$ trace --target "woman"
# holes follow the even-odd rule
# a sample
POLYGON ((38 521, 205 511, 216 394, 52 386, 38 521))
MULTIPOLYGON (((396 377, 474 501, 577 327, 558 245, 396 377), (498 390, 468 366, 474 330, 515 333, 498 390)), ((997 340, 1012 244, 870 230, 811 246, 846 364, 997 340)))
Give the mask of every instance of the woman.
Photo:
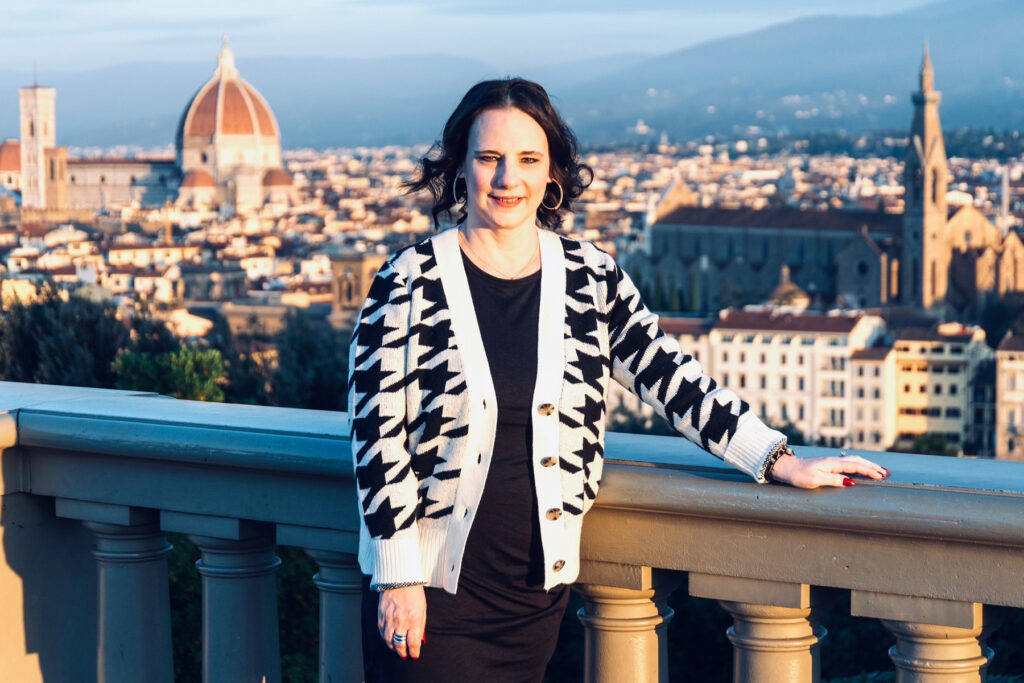
POLYGON ((852 485, 849 472, 884 479, 886 470, 861 458, 794 458, 782 434, 763 425, 734 393, 719 386, 659 328, 631 282, 608 255, 590 244, 559 237, 552 230, 591 180, 591 170, 577 161, 577 142, 539 85, 518 78, 478 83, 467 93, 446 124, 442 138, 410 189, 432 191, 435 227, 441 214, 455 215, 457 226, 393 255, 376 276, 358 321, 351 348, 350 408, 353 450, 362 516, 359 561, 368 578, 364 601, 364 653, 368 681, 540 681, 553 651, 570 584, 578 574, 580 522, 597 494, 603 451, 606 385, 612 376, 655 407, 682 434, 760 482, 775 480, 803 487, 852 485))

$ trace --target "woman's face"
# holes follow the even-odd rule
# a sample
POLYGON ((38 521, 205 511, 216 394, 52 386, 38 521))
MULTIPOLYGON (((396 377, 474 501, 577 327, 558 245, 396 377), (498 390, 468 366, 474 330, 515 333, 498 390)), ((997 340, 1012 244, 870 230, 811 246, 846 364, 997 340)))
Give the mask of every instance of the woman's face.
POLYGON ((466 156, 462 168, 467 187, 467 226, 512 230, 525 226, 533 226, 550 177, 550 167, 547 137, 539 124, 527 114, 516 108, 486 110, 477 116, 470 130, 466 156))

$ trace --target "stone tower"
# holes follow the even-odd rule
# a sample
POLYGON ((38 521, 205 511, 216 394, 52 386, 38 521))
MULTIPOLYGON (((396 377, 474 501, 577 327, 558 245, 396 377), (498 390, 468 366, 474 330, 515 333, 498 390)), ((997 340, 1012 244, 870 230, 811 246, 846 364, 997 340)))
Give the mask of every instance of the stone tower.
POLYGON ((902 245, 902 256, 900 260, 900 299, 903 303, 933 309, 945 303, 951 254, 946 244, 944 230, 947 220, 946 194, 948 183, 948 165, 938 112, 941 95, 934 88, 934 75, 926 43, 920 74, 920 89, 912 95, 914 114, 905 160, 904 177, 905 194, 902 245))
POLYGON ((33 86, 19 89, 21 138, 22 206, 29 208, 47 208, 47 150, 55 149, 55 89, 33 86))

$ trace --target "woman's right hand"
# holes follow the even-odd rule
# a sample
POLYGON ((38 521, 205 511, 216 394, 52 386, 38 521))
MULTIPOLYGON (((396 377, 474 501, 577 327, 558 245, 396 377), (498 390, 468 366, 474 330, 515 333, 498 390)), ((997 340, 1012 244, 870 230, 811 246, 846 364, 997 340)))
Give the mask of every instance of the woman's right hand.
POLYGON ((426 617, 426 603, 423 585, 415 585, 381 591, 378 610, 378 629, 388 648, 395 652, 404 659, 409 655, 414 659, 419 659, 421 643, 423 642, 426 617), (396 634, 406 636, 406 643, 395 643, 392 638, 396 634))

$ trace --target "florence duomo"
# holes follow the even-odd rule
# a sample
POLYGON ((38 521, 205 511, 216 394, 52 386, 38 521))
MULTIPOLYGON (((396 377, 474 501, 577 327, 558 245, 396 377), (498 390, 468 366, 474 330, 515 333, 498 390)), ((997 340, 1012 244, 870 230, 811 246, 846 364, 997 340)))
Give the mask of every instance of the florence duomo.
POLYGON ((903 214, 846 210, 804 211, 784 206, 755 210, 698 207, 696 196, 677 181, 649 211, 647 226, 647 249, 625 256, 622 264, 642 282, 676 282, 686 294, 683 309, 707 313, 737 301, 750 303, 768 300, 783 278, 786 292, 800 290, 807 300, 856 308, 899 306, 922 308, 943 319, 976 318, 988 299, 1024 290, 1024 246, 1018 231, 998 226, 970 203, 951 209, 946 200, 950 174, 939 117, 940 94, 935 88, 934 72, 926 45, 919 75, 918 90, 911 95, 914 109, 903 165, 903 214))
POLYGON ((225 36, 214 75, 199 88, 183 109, 174 137, 175 159, 69 158, 66 147, 56 146, 56 90, 35 84, 20 90, 20 143, 9 139, 0 148, 0 157, 6 161, 0 180, 8 189, 21 191, 21 205, 28 209, 116 212, 127 206, 160 208, 170 201, 177 209, 204 214, 222 207, 243 214, 294 204, 293 178, 282 167, 280 133, 274 113, 262 95, 240 76, 225 36))

